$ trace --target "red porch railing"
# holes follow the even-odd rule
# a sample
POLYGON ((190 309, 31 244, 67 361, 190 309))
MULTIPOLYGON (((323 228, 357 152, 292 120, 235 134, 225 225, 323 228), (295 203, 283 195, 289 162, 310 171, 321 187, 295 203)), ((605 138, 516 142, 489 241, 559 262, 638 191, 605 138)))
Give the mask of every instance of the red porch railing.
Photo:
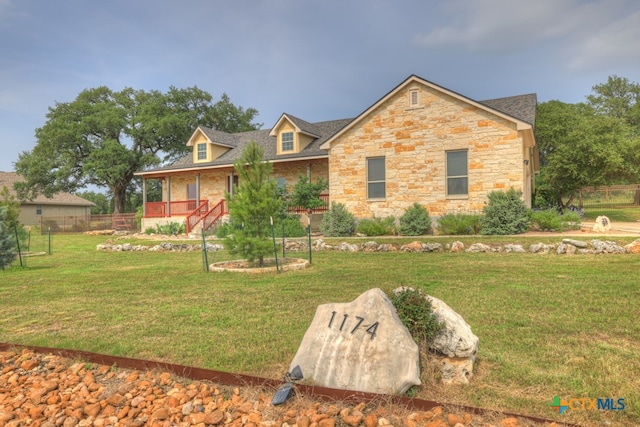
POLYGON ((208 210, 208 201, 205 200, 195 209, 191 212, 189 214, 186 218, 186 232, 188 233, 195 228, 195 227, 201 220, 208 210))
MULTIPOLYGON (((171 216, 175 215, 180 216, 184 216, 188 215, 198 207, 196 200, 186 200, 182 201, 162 202, 147 202, 145 206, 145 218, 154 218, 171 216)), ((201 203, 208 202, 207 200, 202 200, 201 203)))
POLYGON ((223 215, 227 213, 225 199, 221 199, 220 201, 203 216, 202 221, 203 221, 202 226, 204 230, 208 229, 218 221, 223 215))
MULTIPOLYGON (((311 213, 321 213, 326 212, 329 208, 329 194, 323 194, 318 197, 322 200, 323 204, 319 207, 312 210, 311 213)), ((307 213, 308 210, 303 207, 297 206, 291 206, 288 208, 288 212, 298 214, 307 213)))

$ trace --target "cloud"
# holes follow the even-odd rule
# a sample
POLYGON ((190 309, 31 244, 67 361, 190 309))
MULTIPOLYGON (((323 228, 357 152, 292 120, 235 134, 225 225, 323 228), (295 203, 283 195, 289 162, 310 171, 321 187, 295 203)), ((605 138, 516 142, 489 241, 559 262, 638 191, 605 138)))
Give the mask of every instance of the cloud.
POLYGON ((450 25, 436 27, 415 37, 415 44, 423 48, 465 49, 469 52, 483 54, 510 54, 526 48, 543 49, 548 57, 559 61, 564 67, 577 71, 601 67, 603 60, 613 64, 639 60, 640 2, 632 0, 597 0, 593 1, 577 0, 477 0, 470 2, 463 0, 453 0, 445 4, 443 12, 448 17, 442 22, 450 22, 450 25))
POLYGON ((578 70, 604 66, 615 67, 631 66, 640 67, 640 30, 640 11, 638 11, 590 32, 572 53, 568 68, 578 70))

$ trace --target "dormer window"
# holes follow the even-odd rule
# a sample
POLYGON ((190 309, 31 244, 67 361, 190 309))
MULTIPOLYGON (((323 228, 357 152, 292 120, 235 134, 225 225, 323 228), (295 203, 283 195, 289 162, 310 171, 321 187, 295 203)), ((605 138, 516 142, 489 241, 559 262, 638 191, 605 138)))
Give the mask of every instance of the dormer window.
POLYGON ((293 151, 294 147, 294 136, 293 132, 283 132, 281 135, 281 151, 293 151))
POLYGON ((198 143, 197 146, 197 159, 198 161, 207 159, 207 144, 205 143, 198 143))

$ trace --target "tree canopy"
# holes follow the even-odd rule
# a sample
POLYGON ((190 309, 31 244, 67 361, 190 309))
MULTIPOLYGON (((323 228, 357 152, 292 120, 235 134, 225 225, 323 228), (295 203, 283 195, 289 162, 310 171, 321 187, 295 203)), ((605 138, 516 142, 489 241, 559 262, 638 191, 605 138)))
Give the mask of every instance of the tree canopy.
POLYGON ((569 104, 554 100, 539 104, 536 121, 536 137, 540 151, 541 169, 537 192, 546 202, 564 206, 570 203, 577 190, 589 186, 609 185, 636 182, 640 179, 640 120, 638 97, 640 90, 640 85, 628 81, 614 76, 609 78, 607 83, 594 86, 592 95, 587 96, 588 103, 569 104))
POLYGON ((73 192, 89 185, 107 187, 113 195, 115 214, 124 211, 127 190, 132 182, 135 172, 180 158, 187 152, 186 142, 197 126, 202 125, 229 132, 235 132, 258 129, 262 124, 252 122, 258 113, 254 108, 235 107, 225 93, 218 102, 214 103, 210 94, 195 87, 184 89, 170 88, 168 92, 135 90, 129 87, 117 92, 104 86, 82 91, 74 101, 61 103, 49 108, 45 124, 36 130, 37 143, 32 151, 21 153, 15 165, 16 171, 26 179, 16 187, 21 199, 31 199, 40 193, 49 197, 58 191, 73 192))

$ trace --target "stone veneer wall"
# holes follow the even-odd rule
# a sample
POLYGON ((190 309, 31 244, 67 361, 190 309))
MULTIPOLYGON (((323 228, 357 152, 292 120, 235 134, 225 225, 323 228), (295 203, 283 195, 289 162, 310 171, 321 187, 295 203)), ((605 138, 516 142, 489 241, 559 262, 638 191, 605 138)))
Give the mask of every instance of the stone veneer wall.
POLYGON ((414 202, 418 202, 427 208, 432 215, 441 215, 448 212, 481 212, 490 191, 513 188, 522 191, 524 179, 524 157, 523 140, 514 123, 426 86, 416 85, 408 87, 380 105, 359 123, 332 144, 329 159, 329 176, 331 201, 343 203, 356 217, 373 217, 399 216, 414 202), (465 198, 446 197, 445 151, 468 148, 468 164, 469 194, 465 198), (386 167, 386 200, 367 200, 366 181, 366 158, 384 156, 386 167), (420 106, 409 107, 409 93, 411 89, 420 89, 420 106))

